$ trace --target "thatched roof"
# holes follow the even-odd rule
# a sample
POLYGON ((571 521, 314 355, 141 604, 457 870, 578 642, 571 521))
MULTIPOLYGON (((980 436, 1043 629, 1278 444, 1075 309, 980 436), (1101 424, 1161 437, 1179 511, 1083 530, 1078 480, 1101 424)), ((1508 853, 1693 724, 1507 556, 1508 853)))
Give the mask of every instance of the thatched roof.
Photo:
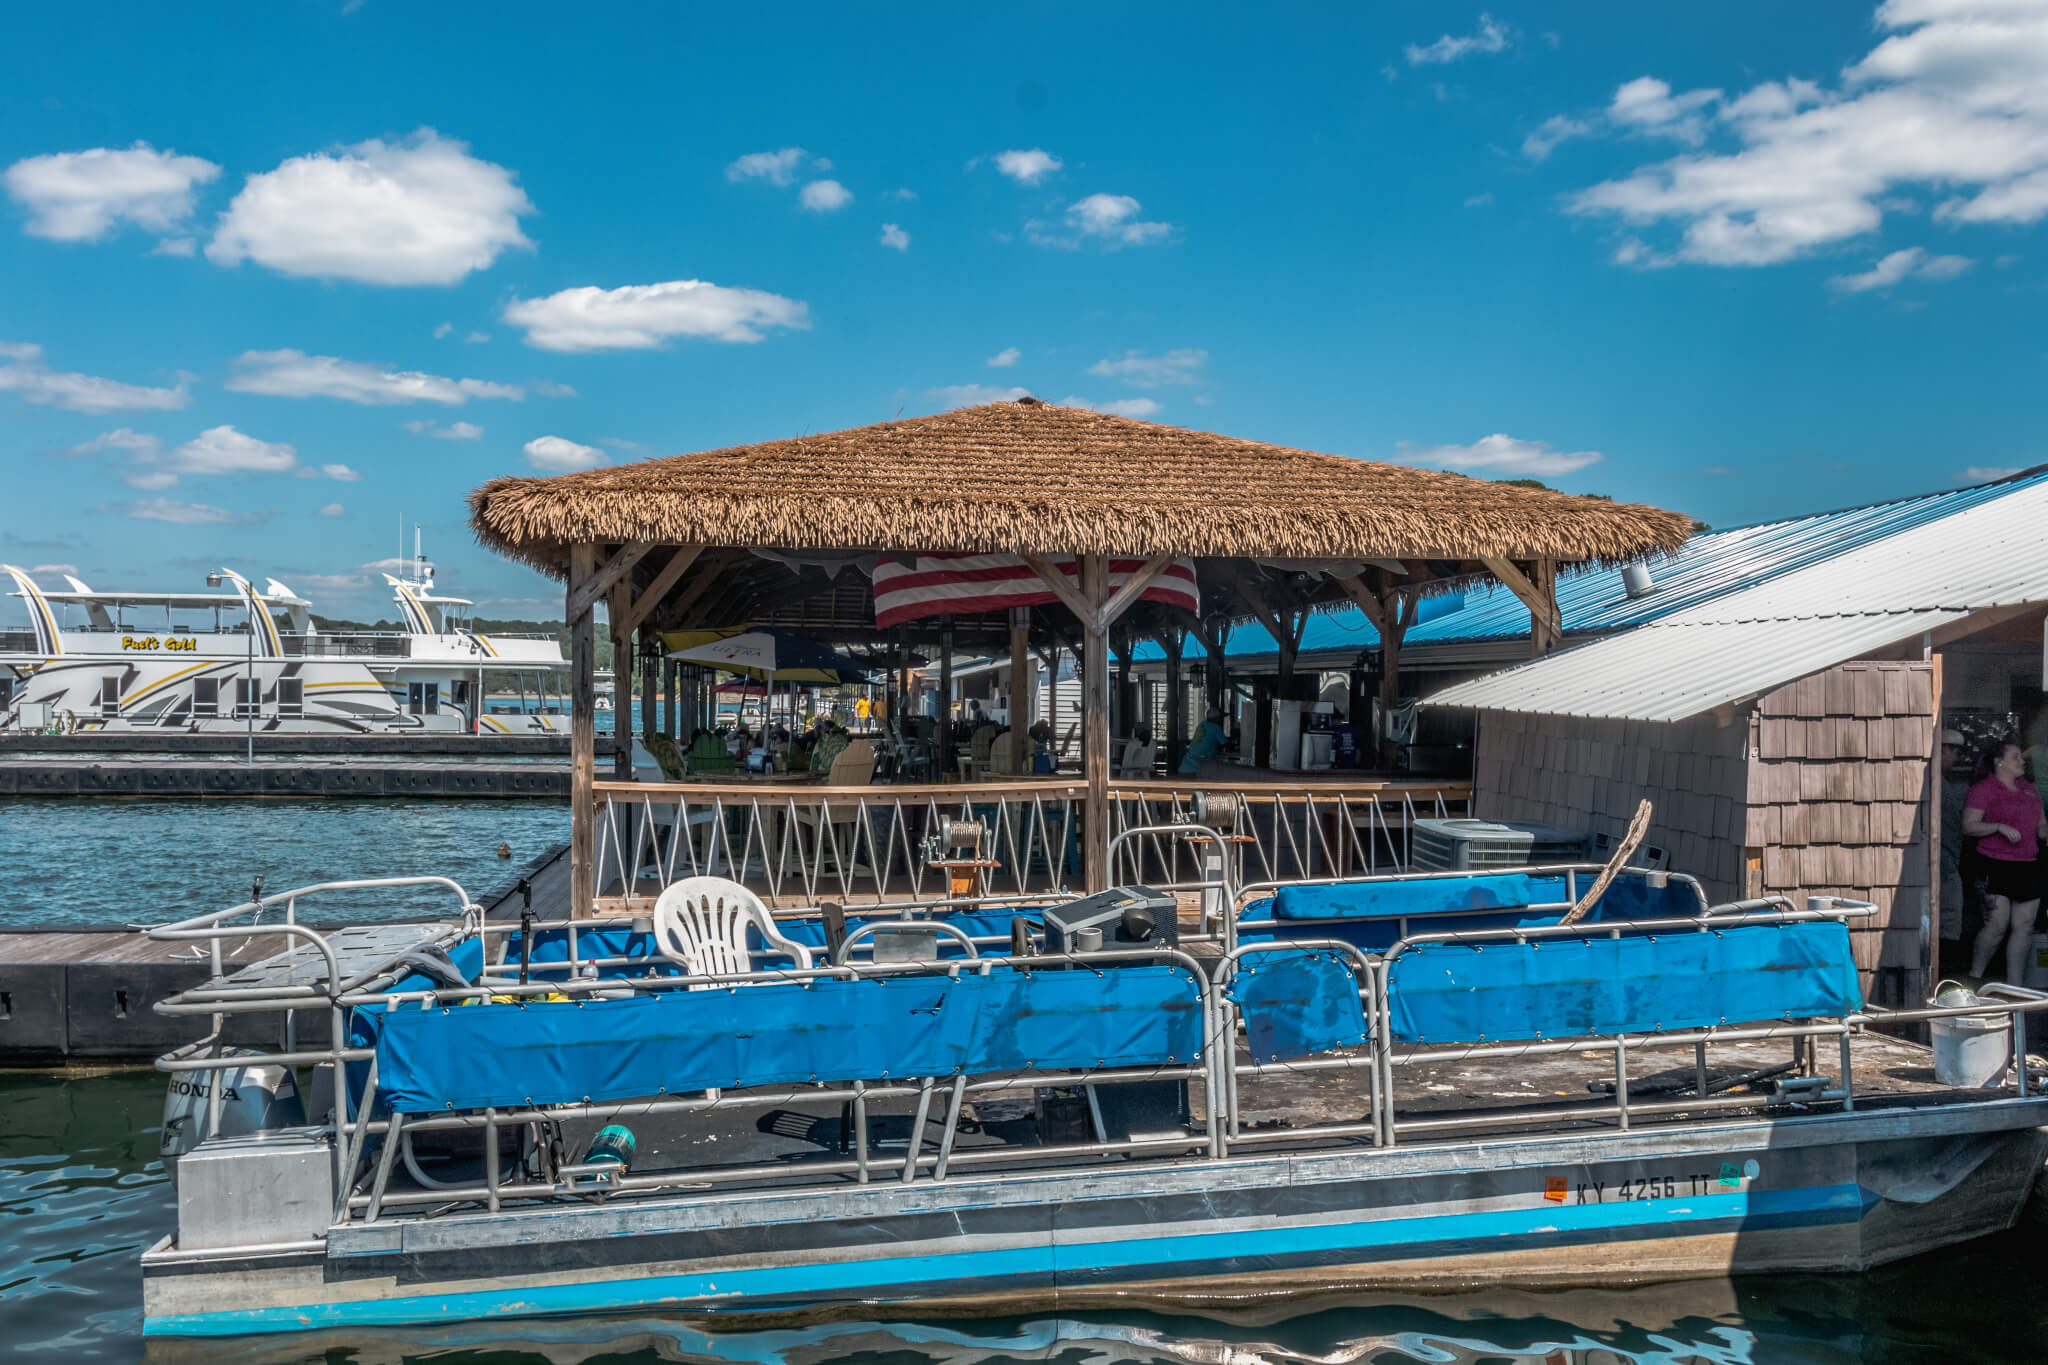
POLYGON ((814 549, 1258 557, 1374 557, 1469 561, 1484 555, 1610 565, 1680 545, 1690 521, 1676 513, 1262 443, 1023 399, 841 431, 547 477, 502 477, 471 495, 473 525, 483 544, 559 575, 570 544, 639 542, 814 549))

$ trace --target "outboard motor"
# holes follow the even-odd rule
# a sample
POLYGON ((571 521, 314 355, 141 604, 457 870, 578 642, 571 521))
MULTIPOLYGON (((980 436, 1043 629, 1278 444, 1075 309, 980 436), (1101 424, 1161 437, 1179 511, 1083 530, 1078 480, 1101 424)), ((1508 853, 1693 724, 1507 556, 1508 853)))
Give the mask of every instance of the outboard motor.
MULTIPOLYGON (((293 1069, 279 1064, 255 1061, 215 1071, 173 1072, 168 1082, 160 1140, 160 1159, 175 1184, 178 1160, 207 1138, 215 1136, 241 1136, 272 1129, 301 1126, 307 1121, 293 1069), (219 1132, 208 1130, 211 1097, 215 1086, 221 1087, 219 1132)), ((258 1059, 266 1055, 249 1049, 229 1048, 222 1055, 258 1059)))

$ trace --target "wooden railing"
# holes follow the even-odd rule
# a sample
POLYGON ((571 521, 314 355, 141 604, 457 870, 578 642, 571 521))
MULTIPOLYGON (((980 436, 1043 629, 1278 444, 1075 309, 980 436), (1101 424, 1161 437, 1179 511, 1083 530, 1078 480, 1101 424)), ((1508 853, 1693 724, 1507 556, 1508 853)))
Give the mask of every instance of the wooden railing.
MULTIPOLYGON (((600 908, 637 908, 672 881, 709 874, 742 882, 775 905, 937 903, 952 896, 951 874, 928 864, 919 844, 942 816, 980 822, 988 832, 976 891, 989 899, 1040 895, 1083 886, 1080 831, 1086 816, 1087 784, 1078 778, 979 783, 835 787, 757 783, 594 783, 596 888, 600 908)), ((1409 864, 1411 823, 1417 818, 1465 813, 1469 783, 1419 780, 1240 784, 1171 780, 1115 782, 1110 786, 1107 814, 1109 833, 1192 820, 1196 793, 1234 797, 1227 835, 1234 883, 1392 871, 1409 864)), ((1121 840, 1110 873, 1111 883, 1142 880, 1163 888, 1191 889, 1203 885, 1202 844, 1177 833, 1149 833, 1121 840)))

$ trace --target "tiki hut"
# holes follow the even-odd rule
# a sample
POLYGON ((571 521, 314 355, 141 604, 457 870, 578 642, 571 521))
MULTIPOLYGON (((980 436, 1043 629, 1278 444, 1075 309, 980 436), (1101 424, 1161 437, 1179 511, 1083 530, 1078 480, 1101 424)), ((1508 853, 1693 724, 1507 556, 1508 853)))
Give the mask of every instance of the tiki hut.
MULTIPOLYGON (((1679 546, 1690 521, 1675 513, 1150 423, 1025 398, 912 419, 555 476, 495 478, 472 495, 472 523, 482 543, 565 581, 576 659, 577 847, 588 846, 592 606, 606 597, 621 659, 632 630, 763 624, 795 625, 839 642, 877 639, 873 565, 925 555, 997 555, 1034 573, 1058 612, 927 611, 920 623, 950 643, 1008 645, 1021 659, 1035 630, 1079 637, 1087 719, 1082 742, 1091 793, 1107 784, 1107 659, 1111 632, 1195 634, 1219 650, 1223 622, 1255 616, 1284 640, 1309 610, 1356 601, 1376 623, 1391 667, 1419 596, 1481 575, 1499 578, 1530 603, 1538 653, 1557 640, 1553 585, 1560 570, 1622 563, 1679 546), (1200 606, 1153 589, 1176 571, 1192 581, 1200 606)), ((1087 862, 1091 886, 1103 870, 1101 822, 1091 821, 1087 862)))

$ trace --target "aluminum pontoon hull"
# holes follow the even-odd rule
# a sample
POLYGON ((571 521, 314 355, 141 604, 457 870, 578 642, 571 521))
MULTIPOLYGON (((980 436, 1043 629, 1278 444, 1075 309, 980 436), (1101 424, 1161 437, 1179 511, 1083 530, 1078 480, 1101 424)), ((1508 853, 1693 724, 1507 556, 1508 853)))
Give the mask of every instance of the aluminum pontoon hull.
POLYGON ((2048 1155, 2048 1099, 2027 1098, 1659 1129, 1209 1161, 1135 1162, 1098 1169, 654 1199, 385 1220, 334 1228, 324 1246, 186 1255, 162 1246, 145 1256, 145 1330, 152 1335, 228 1335, 651 1310, 686 1315, 915 1317, 1120 1307, 1203 1310, 1392 1287, 1452 1291, 1481 1286, 1611 1285, 1777 1271, 1856 1271, 2011 1227, 2048 1155))

